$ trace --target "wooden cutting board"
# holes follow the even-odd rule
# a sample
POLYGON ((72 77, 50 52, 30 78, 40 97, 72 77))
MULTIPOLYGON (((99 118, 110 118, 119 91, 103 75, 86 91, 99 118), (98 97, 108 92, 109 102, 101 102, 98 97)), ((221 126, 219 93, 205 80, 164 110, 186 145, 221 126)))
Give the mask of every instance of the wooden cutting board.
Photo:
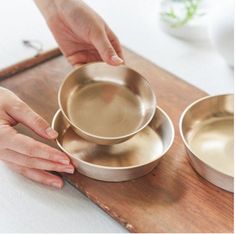
MULTIPOLYGON (((182 142, 179 134, 178 123, 180 115, 187 105, 199 98, 206 95, 204 92, 188 84, 136 54, 125 49, 125 56, 128 65, 139 72, 150 81, 157 97, 158 105, 164 109, 172 119, 176 131, 174 144, 158 166, 149 174, 141 178, 127 182, 117 183, 112 183, 97 181, 86 177, 78 173, 71 175, 63 174, 63 177, 111 216, 127 228, 130 232, 233 232, 233 194, 225 191, 211 184, 197 174, 190 165, 182 142)), ((65 75, 72 69, 71 67, 62 56, 60 56, 28 70, 4 80, 0 81, 0 85, 10 89, 26 102, 36 111, 49 121, 51 121, 54 114, 58 108, 57 99, 57 92, 60 84, 65 75)), ((27 129, 22 126, 17 126, 18 130, 38 139, 41 139, 27 129)), ((51 145, 55 146, 55 142, 46 142, 51 145)), ((184 70, 185 64, 182 65, 184 70)))

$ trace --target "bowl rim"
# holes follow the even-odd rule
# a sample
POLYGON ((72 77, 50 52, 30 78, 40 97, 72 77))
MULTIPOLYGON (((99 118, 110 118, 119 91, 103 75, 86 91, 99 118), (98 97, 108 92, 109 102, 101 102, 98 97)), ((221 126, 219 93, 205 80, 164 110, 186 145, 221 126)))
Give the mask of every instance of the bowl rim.
MULTIPOLYGON (((56 140, 56 142, 60 149, 64 152, 70 157, 79 161, 87 165, 87 166, 94 167, 101 169, 110 170, 119 170, 132 169, 139 168, 141 167, 152 163, 163 157, 169 150, 173 144, 175 136, 175 131, 173 123, 171 119, 163 109, 157 106, 156 105, 155 111, 156 109, 155 114, 157 110, 158 110, 162 113, 166 120, 167 120, 171 130, 171 137, 169 143, 162 153, 155 158, 143 164, 133 165, 135 166, 117 167, 112 167, 100 165, 95 164, 87 162, 78 158, 76 158, 70 153, 66 150, 65 150, 59 141, 57 137, 56 140)), ((51 126, 54 130, 55 122, 56 120, 61 111, 60 108, 54 115, 51 126)))
POLYGON ((79 127, 74 124, 69 118, 62 107, 61 101, 62 89, 64 85, 67 80, 73 73, 82 68, 95 64, 101 64, 109 66, 112 66, 110 65, 109 65, 104 62, 92 62, 90 63, 84 64, 78 67, 76 67, 66 75, 66 76, 59 87, 57 99, 58 98, 59 107, 63 115, 70 124, 72 126, 76 129, 81 132, 85 135, 90 137, 94 139, 108 141, 114 141, 129 138, 134 135, 141 131, 150 123, 153 118, 155 114, 156 109, 157 101, 156 95, 151 87, 151 83, 140 74, 140 73, 126 65, 119 65, 119 67, 124 67, 131 70, 139 75, 143 81, 147 83, 148 87, 149 87, 150 93, 152 96, 153 104, 152 108, 152 112, 150 116, 146 122, 134 131, 128 134, 123 135, 114 137, 103 137, 89 133, 85 131, 79 127))
POLYGON ((228 93, 226 94, 208 95, 198 99, 193 102, 186 107, 182 113, 179 120, 179 129, 180 135, 185 146, 191 153, 193 156, 200 160, 200 162, 209 167, 209 168, 217 173, 219 173, 230 178, 234 178, 234 174, 233 176, 231 175, 218 170, 214 166, 210 165, 202 160, 198 155, 193 152, 185 137, 184 138, 183 129, 183 120, 186 114, 192 107, 201 102, 204 100, 212 98, 227 96, 234 96, 234 93, 228 93))

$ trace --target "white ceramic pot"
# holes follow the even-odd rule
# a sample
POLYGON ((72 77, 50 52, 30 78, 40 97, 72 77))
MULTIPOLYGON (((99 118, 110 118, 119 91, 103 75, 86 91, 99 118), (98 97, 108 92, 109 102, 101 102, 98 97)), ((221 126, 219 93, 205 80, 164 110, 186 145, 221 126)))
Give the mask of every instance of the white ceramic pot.
POLYGON ((219 1, 215 1, 213 5, 212 3, 212 8, 210 13, 209 22, 209 34, 212 41, 215 46, 219 52, 230 66, 234 66, 234 0, 227 0, 221 1, 223 0, 219 1))
POLYGON ((171 0, 161 0, 159 3, 158 7, 159 11, 159 24, 162 30, 167 33, 175 37, 177 37, 185 40, 196 41, 202 41, 209 40, 208 29, 208 24, 207 26, 208 18, 207 12, 209 7, 209 1, 211 0, 203 0, 200 4, 198 8, 197 13, 190 21, 183 25, 176 27, 172 27, 170 22, 166 22, 160 15, 168 9, 172 8, 178 16, 178 17, 183 18, 185 14, 185 11, 184 2, 171 0))

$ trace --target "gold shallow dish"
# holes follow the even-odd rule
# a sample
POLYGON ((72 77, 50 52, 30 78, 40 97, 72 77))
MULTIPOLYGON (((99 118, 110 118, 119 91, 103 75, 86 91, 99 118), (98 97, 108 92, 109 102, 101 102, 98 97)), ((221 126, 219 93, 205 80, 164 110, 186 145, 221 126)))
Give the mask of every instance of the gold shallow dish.
POLYGON ((144 175, 150 172, 158 163, 173 143, 174 135, 174 128, 170 119, 164 111, 157 106, 154 117, 147 127, 125 142, 113 145, 100 145, 84 140, 75 133, 66 119, 59 110, 53 118, 52 127, 59 133, 59 137, 57 139, 57 143, 61 150, 65 152, 71 159, 77 170, 81 173, 89 177, 99 180, 117 182, 130 180, 144 175))
POLYGON ((63 82, 59 90, 58 97, 59 105, 63 115, 70 124, 76 133, 85 139, 98 144, 106 145, 119 143, 125 141, 147 126, 151 120, 155 112, 156 104, 156 97, 147 80, 143 78, 140 74, 124 65, 116 67, 101 62, 97 62, 84 65, 76 69, 70 73, 63 82))
POLYGON ((196 171, 203 177, 213 184, 226 190, 233 192, 234 168, 234 155, 233 151, 234 147, 234 135, 233 131, 234 127, 234 95, 232 94, 225 95, 209 96, 196 101, 185 109, 180 119, 180 133, 187 149, 191 164, 196 171))

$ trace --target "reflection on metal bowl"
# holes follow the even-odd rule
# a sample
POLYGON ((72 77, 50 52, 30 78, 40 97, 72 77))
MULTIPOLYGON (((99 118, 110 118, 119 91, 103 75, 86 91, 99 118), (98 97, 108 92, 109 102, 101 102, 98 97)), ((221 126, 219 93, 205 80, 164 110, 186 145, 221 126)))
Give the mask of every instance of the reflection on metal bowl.
POLYGON ((100 62, 83 65, 76 69, 69 74, 61 85, 58 95, 58 99, 61 111, 64 116, 70 124, 74 131, 80 136, 92 142, 103 145, 115 144, 125 141, 147 126, 151 120, 155 112, 156 104, 156 98, 148 82, 138 73, 124 65, 116 67, 100 62))
POLYGON ((196 101, 188 107, 186 109, 183 113, 180 120, 180 132, 187 149, 191 164, 199 174, 212 183, 228 191, 233 192, 234 166, 234 158, 233 153, 234 143, 234 137, 233 133, 234 125, 234 107, 233 103, 234 95, 230 94, 226 95, 210 96, 196 101))
POLYGON ((53 121, 52 126, 59 134, 57 141, 57 143, 61 150, 68 154, 78 171, 87 176, 99 180, 116 182, 130 180, 144 175, 150 172, 158 163, 173 143, 174 135, 174 130, 173 125, 170 119, 164 111, 157 107, 154 117, 148 126, 131 138, 124 142, 113 145, 98 145, 88 141, 78 136, 73 130, 66 119, 65 119, 59 110, 55 115, 53 121))

